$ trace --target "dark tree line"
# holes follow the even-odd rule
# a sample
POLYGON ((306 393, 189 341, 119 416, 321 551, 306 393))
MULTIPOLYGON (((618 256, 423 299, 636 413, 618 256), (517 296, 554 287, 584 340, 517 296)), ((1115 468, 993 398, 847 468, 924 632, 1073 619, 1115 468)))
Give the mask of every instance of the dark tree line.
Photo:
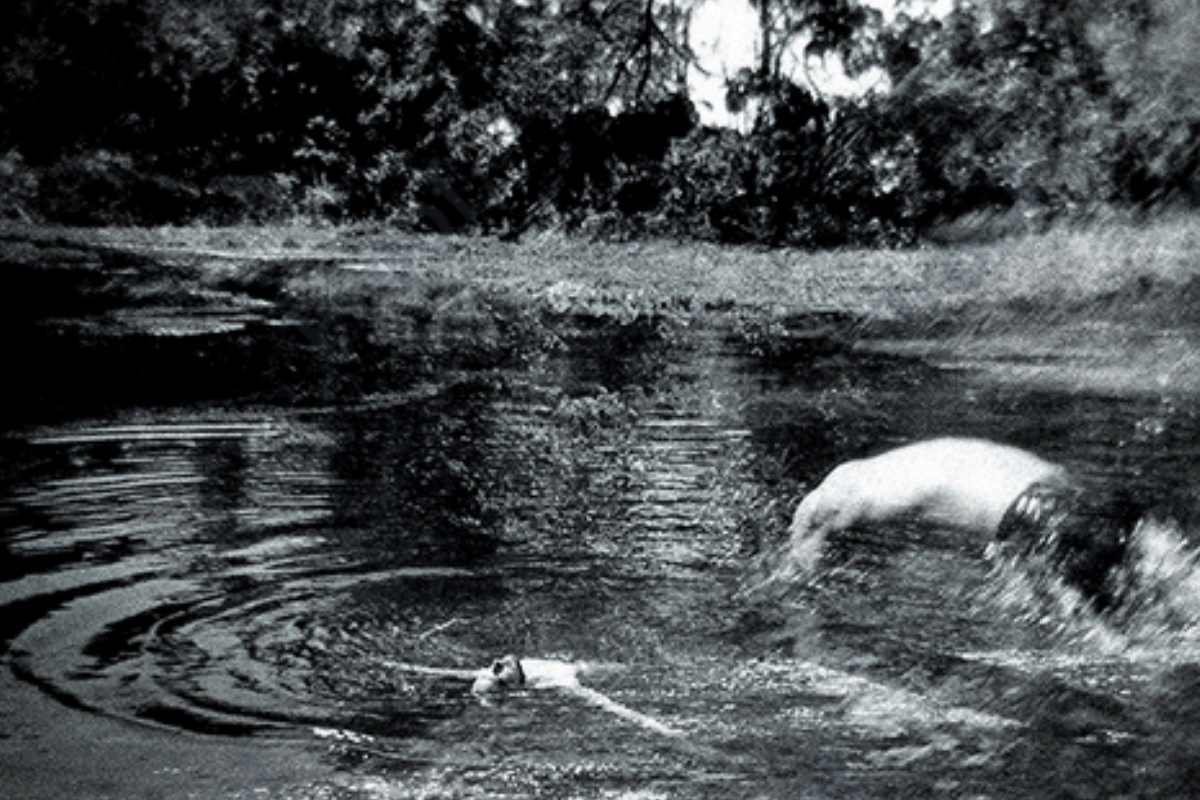
POLYGON ((622 235, 660 233, 807 246, 909 242, 940 222, 974 210, 1011 211, 1045 220, 1115 207, 1143 210, 1200 203, 1200 0, 960 0, 945 17, 900 13, 891 20, 854 0, 758 0, 761 60, 728 81, 729 105, 754 114, 750 132, 701 127, 687 93, 688 23, 698 0, 120 0, 8 0, 0 10, 0 208, 6 216, 80 224, 230 223, 302 217, 337 221, 375 219, 414 229, 486 231, 517 235, 531 227, 557 225, 622 235), (834 60, 853 76, 874 75, 878 88, 854 99, 825 96, 783 70, 784 55, 798 51, 806 64, 834 60))

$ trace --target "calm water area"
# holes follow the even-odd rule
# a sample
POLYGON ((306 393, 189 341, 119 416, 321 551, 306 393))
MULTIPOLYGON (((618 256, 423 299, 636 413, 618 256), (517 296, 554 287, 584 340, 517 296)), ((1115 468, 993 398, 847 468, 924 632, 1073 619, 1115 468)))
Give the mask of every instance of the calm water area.
POLYGON ((937 359, 898 341, 859 341, 849 321, 817 313, 760 325, 717 310, 687 315, 524 312, 462 287, 422 304, 396 305, 381 288, 306 305, 245 286, 189 304, 126 293, 92 306, 81 282, 114 296, 91 270, 28 274, 40 297, 61 279, 77 303, 8 309, 10 395, 30 387, 0 436, 0 798, 399 798, 403 797, 700 798, 1192 798, 1200 785, 1200 583, 1191 542, 1200 459, 1195 393, 1160 387, 1082 388, 1059 377, 1088 371, 1087 359, 1051 352, 1032 365, 999 358, 937 359), (820 577, 768 596, 750 590, 783 541, 794 504, 837 462, 922 437, 947 433, 991 437, 1027 447, 1100 481, 1127 486, 1160 509, 1139 533, 1143 580, 1127 607, 1103 619, 1073 605, 1067 588, 985 557, 985 543, 916 527, 855 532, 831 543, 820 577), (532 688, 483 703, 461 674, 504 654, 598 665, 582 683, 680 735, 633 722, 568 691, 532 688))

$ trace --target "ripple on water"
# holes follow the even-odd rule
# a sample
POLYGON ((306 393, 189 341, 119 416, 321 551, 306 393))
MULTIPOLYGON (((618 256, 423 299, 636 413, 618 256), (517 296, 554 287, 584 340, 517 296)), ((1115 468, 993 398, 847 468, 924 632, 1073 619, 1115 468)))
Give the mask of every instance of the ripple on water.
MULTIPOLYGON (((158 729, 320 744, 352 764, 374 763, 369 792, 448 791, 600 796, 615 786, 649 787, 667 794, 794 796, 797 790, 844 796, 847 780, 861 796, 941 786, 946 793, 984 794, 993 776, 1014 772, 1014 751, 1138 746, 1194 683, 1179 664, 1196 656, 1182 644, 1195 626, 1194 565, 1184 536, 1145 538, 1147 602, 1124 620, 1082 621, 1077 609, 1054 603, 1055 586, 1017 593, 1016 572, 991 574, 962 543, 910 532, 855 534, 820 578, 759 619, 735 593, 744 557, 761 540, 783 535, 772 510, 753 509, 784 492, 756 474, 755 449, 779 445, 684 393, 670 401, 608 396, 598 433, 548 402, 438 402, 436 397, 329 413, 153 420, 41 430, 19 445, 22 457, 5 496, 9 565, 0 593, 5 663, 26 683, 72 707, 158 729), (487 706, 471 696, 463 673, 508 650, 527 656, 610 662, 586 684, 685 737, 663 736, 568 695, 528 691, 487 706)), ((811 453, 772 453, 779 464, 811 453)), ((1051 774, 1030 755, 1033 774, 1051 774)), ((1101 436, 1080 437, 1082 452, 1101 436)))

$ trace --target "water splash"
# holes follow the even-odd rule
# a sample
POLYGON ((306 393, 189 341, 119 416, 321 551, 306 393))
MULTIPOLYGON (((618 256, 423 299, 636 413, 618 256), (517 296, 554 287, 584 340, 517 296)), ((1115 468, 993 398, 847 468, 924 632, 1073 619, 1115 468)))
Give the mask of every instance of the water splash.
POLYGON ((1140 522, 1131 539, 1129 562, 1118 591, 1119 604, 1099 613, 1084 595, 1061 580, 1049 567, 995 553, 990 577, 976 601, 1009 624, 1003 646, 987 652, 966 652, 963 656, 1028 672, 1069 673, 1082 680, 1084 673, 1120 672, 1130 676, 1200 662, 1200 551, 1188 540, 1187 531, 1173 521, 1150 517, 1140 522))
POLYGON ((1184 529, 1170 520, 1148 519, 1140 524, 1134 535, 1131 546, 1136 555, 1128 588, 1122 622, 1135 647, 1159 648, 1164 645, 1193 649, 1200 647, 1200 549, 1190 542, 1184 529))

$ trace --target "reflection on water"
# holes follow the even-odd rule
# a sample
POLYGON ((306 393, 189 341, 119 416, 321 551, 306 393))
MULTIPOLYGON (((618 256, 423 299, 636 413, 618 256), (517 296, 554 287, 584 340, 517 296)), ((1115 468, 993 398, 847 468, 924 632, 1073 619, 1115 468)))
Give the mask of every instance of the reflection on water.
MULTIPOLYGON (((332 401, 242 409, 200 404, 142 407, 15 429, 3 441, 2 690, 0 755, 8 765, 48 732, 20 722, 46 696, 61 710, 38 726, 118 719, 142 750, 201 760, 214 742, 235 741, 243 753, 285 752, 313 763, 297 785, 270 782, 257 794, 283 797, 510 796, 865 797, 899 791, 908 796, 1184 796, 1197 776, 1200 581, 1185 526, 1160 520, 1142 529, 1143 588, 1120 619, 1097 620, 1012 566, 988 564, 977 546, 933 531, 863 531, 836 543, 821 578, 773 600, 752 600, 741 591, 755 558, 778 543, 799 494, 840 460, 933 432, 993 436, 1030 447, 1102 480, 1127 484, 1184 519, 1199 461, 1192 429, 1194 400, 1058 395, 802 337, 794 352, 768 354, 713 329, 674 332, 652 326, 585 330, 543 358, 456 365, 403 387, 376 380, 371 391, 338 391, 332 401), (686 735, 675 741, 551 690, 522 692, 496 704, 481 704, 448 669, 472 669, 505 652, 605 664, 588 685, 686 735)), ((269 774, 250 758, 205 793, 245 796, 269 774)), ((21 773, 27 796, 50 796, 62 784, 36 764, 21 773)), ((101 794, 125 797, 148 785, 135 766, 101 794)))

